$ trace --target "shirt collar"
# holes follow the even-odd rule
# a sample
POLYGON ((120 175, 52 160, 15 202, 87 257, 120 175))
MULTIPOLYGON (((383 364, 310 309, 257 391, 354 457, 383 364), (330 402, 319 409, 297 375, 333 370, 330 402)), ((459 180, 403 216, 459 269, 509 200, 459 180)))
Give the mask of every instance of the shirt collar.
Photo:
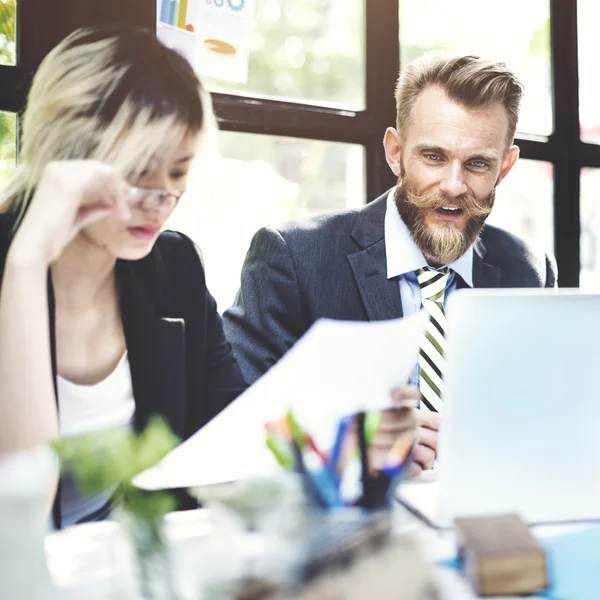
MULTIPOLYGON (((421 251, 416 245, 406 225, 401 218, 396 207, 394 199, 394 188, 388 193, 384 223, 387 269, 387 278, 389 279, 406 274, 427 266, 427 262, 421 251)), ((473 247, 471 246, 461 257, 447 266, 460 275, 463 280, 469 287, 473 287, 473 247)))

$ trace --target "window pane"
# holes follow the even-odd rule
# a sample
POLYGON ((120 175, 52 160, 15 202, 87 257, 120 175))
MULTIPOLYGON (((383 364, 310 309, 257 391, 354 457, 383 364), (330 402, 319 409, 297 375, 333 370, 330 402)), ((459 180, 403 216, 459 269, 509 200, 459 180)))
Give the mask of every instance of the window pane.
POLYGON ((597 55, 600 48, 600 42, 597 24, 600 17, 600 4, 595 0, 579 0, 577 5, 578 15, 578 38, 579 84, 579 104, 581 136, 584 142, 600 143, 600 113, 598 109, 600 101, 600 88, 598 82, 598 66, 597 55))
POLYGON ((553 252, 554 243, 553 228, 553 169, 551 163, 524 159, 519 159, 511 171, 498 187, 495 205, 493 211, 488 220, 489 224, 496 225, 532 242, 543 250, 553 252))
POLYGON ((0 64, 5 65, 16 65, 16 0, 0 0, 0 64))
POLYGON ((580 287, 586 291, 600 292, 600 204, 598 200, 600 189, 600 169, 594 168, 583 168, 581 172, 580 211, 581 234, 580 239, 580 259, 581 263, 580 274, 580 287))
POLYGON ((345 208, 360 207, 364 202, 364 149, 358 145, 220 131, 221 158, 209 165, 198 165, 191 174, 187 192, 167 226, 186 233, 201 247, 204 256, 209 288, 217 300, 220 312, 231 306, 238 288, 241 266, 253 234, 262 226, 294 218, 311 216, 345 208))
POLYGON ((15 166, 16 158, 16 113, 0 112, 0 183, 12 172, 15 166))
POLYGON ((476 3, 471 0, 400 0, 400 33, 401 65, 405 65, 426 51, 445 51, 461 54, 475 54, 486 58, 505 62, 517 75, 525 86, 525 93, 518 128, 518 132, 541 135, 552 134, 552 123, 549 20, 549 0, 510 0, 476 3))
POLYGON ((251 37, 248 84, 239 84, 203 77, 203 81, 211 91, 228 92, 245 95, 270 97, 305 103, 360 110, 365 106, 364 0, 255 0, 254 25, 251 37))

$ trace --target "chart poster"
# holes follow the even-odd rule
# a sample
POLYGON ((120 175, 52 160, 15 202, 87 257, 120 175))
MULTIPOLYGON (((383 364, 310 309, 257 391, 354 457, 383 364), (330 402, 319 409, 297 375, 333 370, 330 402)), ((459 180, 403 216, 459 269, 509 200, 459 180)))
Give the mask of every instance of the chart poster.
POLYGON ((178 51, 187 58, 199 74, 236 83, 247 83, 250 48, 250 39, 253 22, 254 0, 157 0, 157 35, 162 42, 178 51))

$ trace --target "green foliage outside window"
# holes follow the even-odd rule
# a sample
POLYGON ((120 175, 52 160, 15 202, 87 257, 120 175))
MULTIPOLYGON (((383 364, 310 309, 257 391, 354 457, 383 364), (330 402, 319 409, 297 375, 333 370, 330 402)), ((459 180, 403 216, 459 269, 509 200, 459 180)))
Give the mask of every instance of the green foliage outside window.
POLYGON ((16 0, 0 0, 0 64, 15 64, 16 60, 16 0))
MULTIPOLYGON (((16 61, 16 0, 0 0, 0 64, 7 65, 14 65, 16 61)), ((14 169, 16 158, 16 114, 0 112, 0 182, 14 169)))

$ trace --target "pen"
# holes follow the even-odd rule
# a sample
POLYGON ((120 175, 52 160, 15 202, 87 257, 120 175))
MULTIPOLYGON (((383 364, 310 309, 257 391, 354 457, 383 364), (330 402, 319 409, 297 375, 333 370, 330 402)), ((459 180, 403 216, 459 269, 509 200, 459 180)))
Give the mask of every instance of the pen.
POLYGON ((340 459, 344 441, 346 437, 349 428, 353 417, 347 416, 339 420, 334 444, 327 463, 328 468, 333 472, 336 472, 337 466, 340 459))
POLYGON ((267 446, 271 451, 280 465, 287 470, 292 470, 294 465, 294 459, 283 441, 271 429, 268 424, 265 424, 266 432, 266 437, 265 442, 267 446))
POLYGON ((312 499, 313 503, 322 508, 327 508, 327 503, 313 479, 312 479, 304 462, 301 449, 296 439, 292 435, 291 443, 295 461, 295 470, 301 475, 308 498, 312 499))
MULTIPOLYGON (((356 414, 357 428, 357 432, 361 465, 361 477, 363 489, 363 495, 368 496, 370 488, 370 470, 368 456, 368 451, 365 428, 366 416, 364 412, 360 412, 356 414)), ((368 501, 368 498, 364 499, 368 501)))

